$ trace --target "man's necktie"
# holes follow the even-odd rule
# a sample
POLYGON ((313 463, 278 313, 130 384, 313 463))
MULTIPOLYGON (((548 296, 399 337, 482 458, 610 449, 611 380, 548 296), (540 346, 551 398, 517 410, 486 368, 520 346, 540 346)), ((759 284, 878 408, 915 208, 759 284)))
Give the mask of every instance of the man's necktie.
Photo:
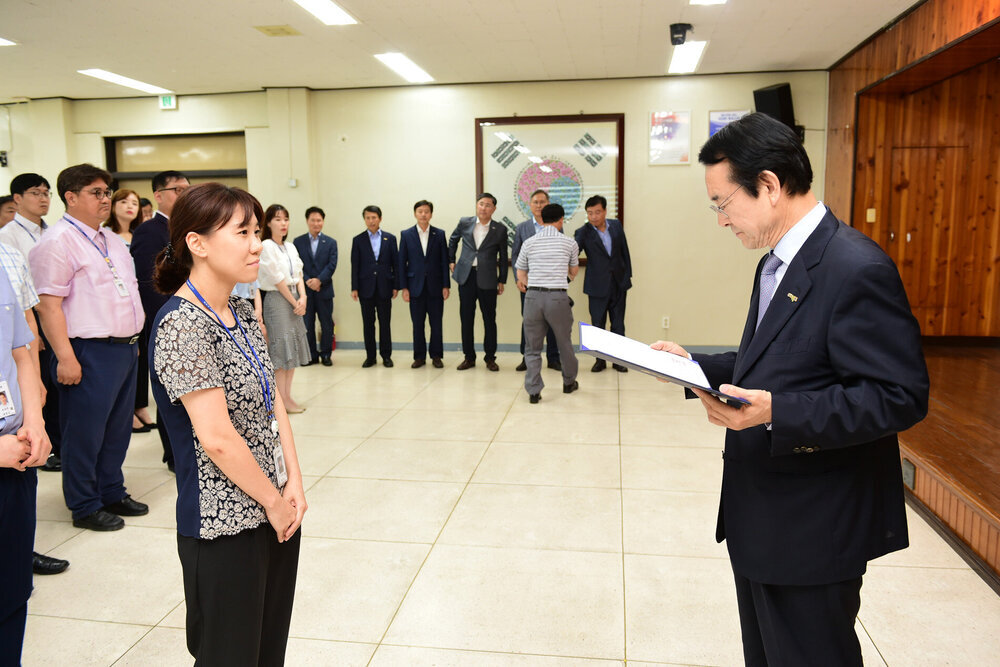
POLYGON ((757 319, 757 326, 758 328, 772 298, 776 285, 775 271, 781 266, 782 262, 778 256, 771 252, 766 260, 761 273, 760 280, 760 292, 757 319))

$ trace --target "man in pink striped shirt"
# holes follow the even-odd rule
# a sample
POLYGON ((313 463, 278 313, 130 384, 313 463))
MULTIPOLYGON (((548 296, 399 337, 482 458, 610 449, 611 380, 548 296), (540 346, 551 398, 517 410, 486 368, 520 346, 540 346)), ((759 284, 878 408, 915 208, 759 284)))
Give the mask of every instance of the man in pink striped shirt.
POLYGON ((117 530, 125 526, 121 517, 148 514, 148 506, 132 499, 125 490, 122 466, 130 439, 137 364, 137 341, 144 319, 131 256, 121 238, 100 227, 109 216, 112 179, 108 171, 85 163, 65 169, 58 177, 57 188, 67 213, 49 229, 28 257, 41 301, 38 307, 42 325, 55 356, 51 369, 59 391, 64 497, 73 517, 74 526, 101 531, 117 530))

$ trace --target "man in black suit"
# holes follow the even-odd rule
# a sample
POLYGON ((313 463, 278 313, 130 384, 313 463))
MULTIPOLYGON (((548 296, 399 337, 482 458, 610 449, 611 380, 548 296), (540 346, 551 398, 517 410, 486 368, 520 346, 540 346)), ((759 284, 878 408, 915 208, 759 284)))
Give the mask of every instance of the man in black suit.
POLYGON ((434 368, 443 368, 443 343, 442 326, 444 302, 450 295, 450 284, 447 247, 444 238, 444 231, 430 225, 434 205, 425 199, 414 204, 414 215, 418 224, 401 232, 397 274, 403 300, 409 303, 413 330, 413 342, 414 360, 411 367, 418 368, 425 365, 427 353, 424 325, 425 319, 429 319, 431 332, 430 343, 430 353, 434 368))
MULTIPOLYGON (((861 650, 853 627, 860 604, 860 590, 867 561, 908 546, 897 435, 926 415, 929 385, 919 331, 895 265, 874 241, 838 220, 811 192, 812 172, 806 152, 791 128, 758 112, 725 126, 703 146, 698 158, 706 167, 707 190, 720 226, 731 228, 747 249, 772 248, 758 265, 747 322, 738 351, 714 355, 694 354, 712 385, 751 402, 743 408, 732 407, 699 390, 710 423, 727 426, 717 540, 726 539, 735 578, 746 665, 862 665, 861 650)), ((688 354, 675 343, 657 342, 652 347, 683 355, 688 354)))
MULTIPOLYGON (((531 217, 517 225, 512 243, 511 254, 511 266, 515 268, 521 248, 526 240, 542 229, 541 210, 550 203, 548 192, 538 189, 533 192, 529 198, 529 206, 532 213, 531 217)), ((549 326, 546 336, 546 355, 548 368, 555 370, 562 370, 557 340, 554 330, 549 326)), ((522 325, 520 345, 522 360, 515 370, 520 371, 526 371, 527 367, 525 356, 525 333, 522 325)), ((525 292, 520 293, 522 319, 525 305, 525 292)))
POLYGON ((482 193, 477 197, 476 216, 461 218, 449 241, 449 259, 453 277, 459 285, 460 311, 464 359, 458 367, 458 371, 475 367, 474 321, 477 301, 483 318, 484 328, 484 360, 489 371, 499 371, 495 360, 497 345, 496 307, 497 296, 503 293, 508 271, 507 232, 504 225, 491 219, 498 200, 489 193, 482 193), (457 257, 459 241, 462 245, 461 255, 457 257))
MULTIPOLYGON (((133 258, 139 293, 145 315, 145 319, 139 343, 138 373, 143 376, 138 381, 137 391, 148 391, 148 379, 147 350, 152 324, 157 313, 170 296, 158 293, 152 283, 156 257, 169 243, 168 220, 176 200, 191 184, 182 172, 170 170, 155 174, 151 183, 158 210, 153 217, 139 225, 134 232, 129 250, 133 258)), ((171 471, 174 467, 174 459, 164 422, 158 418, 156 425, 163 449, 163 460, 171 471)))
MULTIPOLYGON (((577 229, 574 235, 581 253, 586 255, 587 259, 583 289, 589 300, 589 309, 592 325, 603 328, 610 314, 610 330, 620 335, 625 335, 624 321, 627 291, 631 286, 632 267, 629 250, 622 224, 616 219, 607 219, 607 200, 602 196, 596 195, 589 198, 585 204, 588 222, 577 229)), ((593 373, 606 369, 606 361, 598 358, 591 369, 593 373)), ((627 373, 627 367, 613 363, 614 370, 627 373)))
POLYGON ((311 354, 310 365, 321 361, 324 366, 332 366, 331 356, 333 341, 333 306, 334 290, 331 278, 336 269, 338 260, 337 241, 322 232, 326 213, 321 208, 313 206, 307 209, 305 215, 309 233, 298 236, 293 242, 303 262, 303 276, 305 281, 307 301, 304 319, 308 335, 311 354), (318 317, 321 333, 318 349, 316 343, 315 328, 318 317))
POLYGON ((376 365, 375 319, 377 314, 379 326, 379 351, 385 367, 392 367, 391 314, 391 300, 397 296, 397 244, 394 235, 380 230, 382 211, 378 206, 370 205, 363 208, 363 216, 367 230, 353 238, 351 255, 352 283, 352 299, 360 302, 363 321, 365 346, 367 355, 362 367, 366 368, 376 365))

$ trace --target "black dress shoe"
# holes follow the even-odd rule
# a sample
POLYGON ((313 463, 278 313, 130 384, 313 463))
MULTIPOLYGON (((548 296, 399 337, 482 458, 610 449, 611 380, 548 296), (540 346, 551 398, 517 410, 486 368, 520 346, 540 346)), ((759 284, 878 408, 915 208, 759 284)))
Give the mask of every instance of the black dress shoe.
POLYGON ((600 372, 606 369, 607 364, 604 359, 597 359, 591 369, 591 372, 600 372))
POLYGON ((578 381, 574 381, 570 384, 563 385, 563 393, 567 394, 572 393, 578 389, 579 385, 578 381))
POLYGON ((432 364, 434 368, 443 368, 443 362, 441 358, 433 358, 432 360, 432 364))
POLYGON ((43 555, 33 551, 33 573, 37 575, 50 575, 62 573, 69 567, 69 561, 43 555))
POLYGON ((149 508, 147 504, 139 502, 126 495, 122 500, 105 506, 104 511, 121 516, 142 516, 148 514, 149 508))
POLYGON ((109 531, 114 531, 122 529, 126 523, 118 516, 102 509, 80 519, 73 519, 73 524, 75 527, 104 532, 109 531))
POLYGON ((319 363, 319 360, 316 358, 312 358, 314 359, 310 359, 310 361, 302 365, 304 367, 310 366, 319 363))
POLYGON ((40 468, 45 471, 52 472, 61 471, 61 460, 59 456, 55 454, 50 454, 45 463, 40 468))
POLYGON ((374 366, 377 362, 373 359, 367 359, 362 363, 362 368, 368 368, 374 366))
POLYGON ((488 370, 495 372, 499 371, 499 367, 494 360, 489 360, 491 361, 486 361, 486 366, 488 370))
POLYGON ((629 369, 625 366, 617 364, 613 364, 613 368, 618 372, 623 373, 627 373, 629 369))
POLYGON ((547 367, 554 370, 561 371, 562 367, 560 360, 548 360, 547 367))
POLYGON ((322 365, 328 367, 332 366, 332 361, 330 357, 331 356, 325 356, 320 359, 322 360, 321 361, 322 365))
POLYGON ((522 372, 526 371, 526 361, 524 357, 522 357, 522 359, 520 363, 515 369, 517 371, 522 372))
POLYGON ((529 396, 529 400, 531 404, 536 404, 541 400, 541 396, 540 393, 538 394, 530 394, 529 396))
POLYGON ((458 365, 457 370, 461 371, 469 369, 475 367, 475 361, 473 360, 465 359, 458 365))
POLYGON ((392 368, 394 365, 392 361, 392 360, 387 358, 383 360, 383 366, 387 368, 392 368))
POLYGON ((144 423, 141 427, 137 427, 133 426, 132 429, 132 433, 144 433, 152 431, 152 425, 144 423))
POLYGON ((424 359, 420 359, 418 360, 414 360, 412 364, 411 363, 411 368, 415 368, 414 369, 422 367, 426 365, 426 361, 424 359))

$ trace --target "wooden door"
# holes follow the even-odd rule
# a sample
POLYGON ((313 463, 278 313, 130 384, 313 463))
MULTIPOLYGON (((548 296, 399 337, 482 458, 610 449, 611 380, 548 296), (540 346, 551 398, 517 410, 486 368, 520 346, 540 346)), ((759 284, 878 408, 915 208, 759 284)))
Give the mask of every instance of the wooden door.
POLYGON ((963 255, 968 253, 969 234, 962 192, 968 190, 956 186, 967 183, 968 148, 963 146, 944 147, 901 147, 892 149, 890 211, 888 223, 884 226, 880 243, 897 264, 913 311, 920 324, 923 335, 975 335, 963 330, 963 322, 968 320, 967 300, 962 298, 965 291, 962 273, 965 263, 963 255))

